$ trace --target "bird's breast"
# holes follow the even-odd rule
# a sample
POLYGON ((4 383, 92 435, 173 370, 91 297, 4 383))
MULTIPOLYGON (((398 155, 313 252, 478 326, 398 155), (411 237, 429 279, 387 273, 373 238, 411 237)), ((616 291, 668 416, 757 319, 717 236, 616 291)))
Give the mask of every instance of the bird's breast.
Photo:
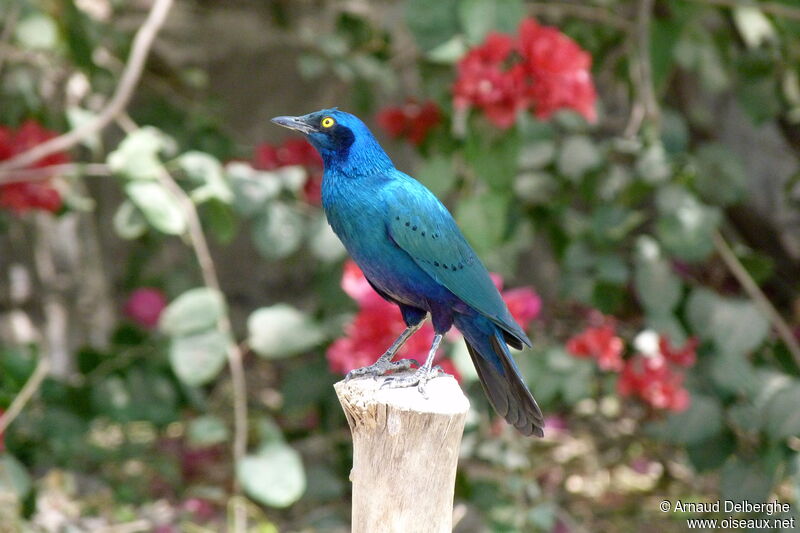
POLYGON ((380 188, 344 191, 335 187, 326 191, 323 182, 323 207, 329 223, 352 257, 369 279, 384 292, 400 302, 426 309, 431 300, 446 298, 449 292, 419 267, 414 260, 391 239, 387 228, 388 206, 380 188))

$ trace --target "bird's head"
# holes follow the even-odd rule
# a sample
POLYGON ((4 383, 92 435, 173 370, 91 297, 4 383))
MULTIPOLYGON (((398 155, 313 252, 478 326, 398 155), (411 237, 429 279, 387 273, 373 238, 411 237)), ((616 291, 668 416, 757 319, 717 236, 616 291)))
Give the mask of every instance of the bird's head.
POLYGON ((299 116, 282 116, 273 118, 272 123, 303 133, 311 144, 318 150, 327 168, 334 168, 352 173, 364 173, 378 167, 392 166, 392 163, 366 125, 354 115, 334 108, 330 108, 299 116))

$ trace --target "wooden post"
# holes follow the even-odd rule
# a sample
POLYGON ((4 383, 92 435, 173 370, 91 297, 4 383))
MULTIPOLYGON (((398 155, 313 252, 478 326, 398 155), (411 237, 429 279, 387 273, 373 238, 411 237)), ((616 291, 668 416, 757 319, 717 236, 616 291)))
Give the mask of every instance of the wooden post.
POLYGON ((459 450, 469 403, 455 379, 449 375, 428 381, 425 399, 415 387, 395 389, 379 389, 385 379, 356 378, 347 383, 341 381, 335 384, 335 389, 350 426, 353 439, 354 455, 350 479, 353 484, 351 533, 443 533, 452 531, 453 498, 459 450))

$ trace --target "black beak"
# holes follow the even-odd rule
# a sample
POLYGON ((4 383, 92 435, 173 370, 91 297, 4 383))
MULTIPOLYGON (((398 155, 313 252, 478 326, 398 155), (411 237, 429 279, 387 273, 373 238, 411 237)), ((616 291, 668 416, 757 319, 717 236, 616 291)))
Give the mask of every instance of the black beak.
POLYGON ((271 119, 272 122, 286 128, 299 131, 305 134, 311 133, 318 130, 303 119, 306 117, 279 116, 271 119))

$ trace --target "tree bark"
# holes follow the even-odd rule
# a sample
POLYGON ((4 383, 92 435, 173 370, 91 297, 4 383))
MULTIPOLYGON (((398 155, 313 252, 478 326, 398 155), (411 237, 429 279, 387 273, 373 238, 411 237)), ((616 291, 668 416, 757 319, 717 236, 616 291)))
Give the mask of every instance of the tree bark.
POLYGON ((427 400, 416 388, 379 389, 385 378, 372 379, 363 378, 335 384, 335 389, 351 429, 354 451, 353 465, 350 476, 353 487, 351 532, 356 533, 392 532, 405 533, 435 533, 452 531, 453 496, 460 445, 469 403, 454 378, 446 376, 431 380, 426 387, 427 400))

